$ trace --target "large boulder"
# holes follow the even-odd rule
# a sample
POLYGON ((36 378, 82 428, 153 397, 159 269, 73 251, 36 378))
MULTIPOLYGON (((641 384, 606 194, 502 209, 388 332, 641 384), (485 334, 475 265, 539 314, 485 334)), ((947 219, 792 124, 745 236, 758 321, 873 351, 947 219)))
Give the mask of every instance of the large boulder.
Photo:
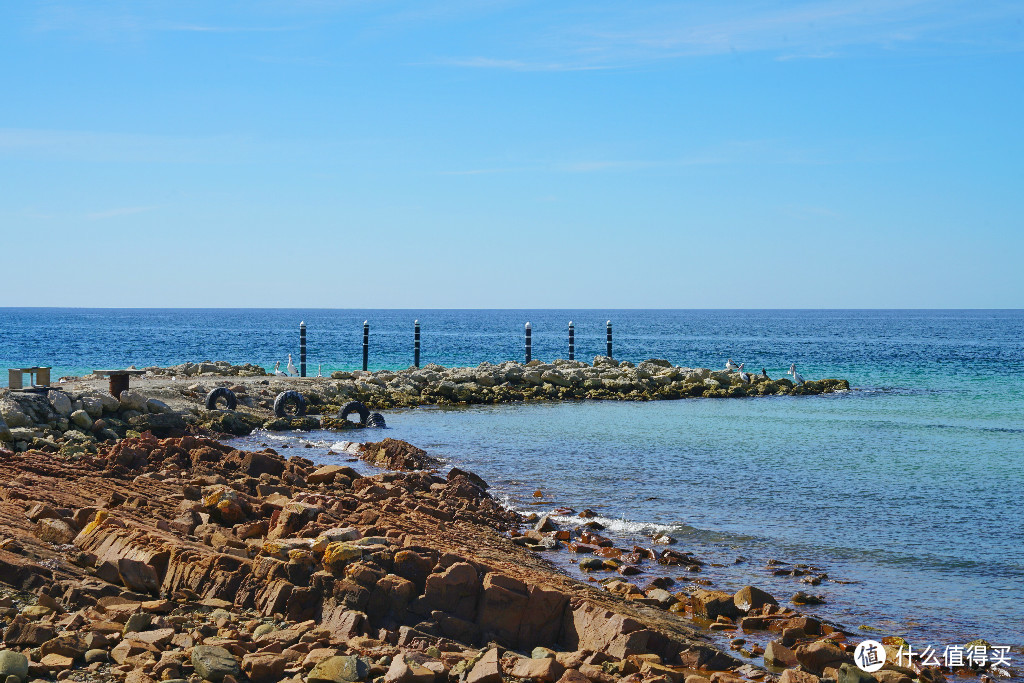
POLYGON ((238 677, 241 673, 239 660, 226 649, 219 646, 200 645, 193 648, 191 658, 195 673, 207 680, 217 682, 221 681, 228 675, 238 677))
POLYGON ((149 431, 155 436, 159 438, 179 437, 185 435, 187 424, 181 415, 173 413, 160 413, 148 414, 144 413, 128 420, 133 428, 141 432, 149 431))
POLYGON ((121 409, 128 411, 136 411, 140 413, 147 413, 147 399, 139 393, 131 390, 125 390, 120 393, 119 400, 121 409))
POLYGON ((72 403, 70 399, 63 391, 52 390, 47 393, 48 399, 55 412, 65 417, 71 416, 72 411, 72 403))
POLYGON ((4 420, 10 428, 30 427, 34 423, 17 402, 9 398, 4 398, 0 400, 0 419, 4 420))
POLYGON ((433 469, 440 465, 440 461, 430 456, 423 450, 404 441, 391 438, 387 438, 380 442, 368 442, 363 444, 360 457, 371 464, 388 469, 406 471, 433 469))
POLYGON ((8 650, 0 650, 0 677, 8 681, 10 676, 14 676, 23 682, 28 680, 28 675, 29 663, 27 657, 21 653, 8 650))
POLYGON ((746 586, 738 591, 733 598, 734 603, 737 609, 742 612, 748 612, 754 609, 758 609, 767 604, 778 605, 777 600, 772 596, 766 592, 753 586, 746 586))
POLYGON ((319 663, 311 670, 307 679, 308 683, 353 683, 366 680, 369 674, 369 666, 365 659, 352 655, 347 656, 336 656, 325 659, 319 663))
POLYGON ((92 417, 83 408, 70 413, 70 421, 76 426, 83 430, 87 431, 91 430, 93 423, 92 417))

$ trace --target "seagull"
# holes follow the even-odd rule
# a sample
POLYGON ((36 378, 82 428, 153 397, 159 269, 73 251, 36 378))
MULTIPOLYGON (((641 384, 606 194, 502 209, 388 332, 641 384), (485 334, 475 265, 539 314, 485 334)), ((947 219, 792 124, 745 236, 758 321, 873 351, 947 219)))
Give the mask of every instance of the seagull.
POLYGON ((737 368, 732 359, 731 358, 726 361, 725 367, 726 371, 731 371, 737 368))
POLYGON ((745 383, 750 383, 750 374, 743 372, 743 368, 746 363, 741 363, 737 369, 738 371, 740 380, 745 383))
POLYGON ((786 374, 791 374, 798 385, 805 383, 804 378, 796 371, 796 367, 794 362, 791 366, 789 370, 786 374))
POLYGON ((292 360, 292 355, 288 354, 287 372, 289 376, 298 376, 298 372, 292 360))
POLYGON ((274 371, 274 375, 277 376, 289 376, 284 372, 279 369, 280 367, 280 360, 275 363, 274 371))
POLYGON ((321 370, 322 364, 318 364, 318 372, 317 377, 322 377, 321 370))

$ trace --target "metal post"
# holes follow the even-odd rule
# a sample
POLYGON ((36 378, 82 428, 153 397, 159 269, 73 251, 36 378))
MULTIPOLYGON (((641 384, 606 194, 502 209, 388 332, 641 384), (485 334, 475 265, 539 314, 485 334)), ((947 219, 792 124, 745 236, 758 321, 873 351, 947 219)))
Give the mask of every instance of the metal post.
POLYGON ((607 324, 607 357, 611 358, 613 357, 612 352, 613 349, 612 344, 612 322, 608 319, 607 324))
POLYGON ((300 324, 300 377, 306 377, 306 325, 303 320, 300 324))
POLYGON ((414 320, 414 366, 418 369, 420 366, 420 357, 421 337, 420 324, 419 320, 414 320))
POLYGON ((532 327, 530 322, 526 322, 525 327, 525 363, 529 363, 531 361, 532 351, 532 327))
POLYGON ((568 354, 568 358, 570 361, 574 360, 575 345, 574 338, 574 325, 572 321, 569 321, 568 326, 568 337, 569 341, 568 354))
POLYGON ((362 370, 366 371, 368 368, 368 359, 369 337, 369 326, 368 321, 364 321, 363 330, 362 362, 362 370))

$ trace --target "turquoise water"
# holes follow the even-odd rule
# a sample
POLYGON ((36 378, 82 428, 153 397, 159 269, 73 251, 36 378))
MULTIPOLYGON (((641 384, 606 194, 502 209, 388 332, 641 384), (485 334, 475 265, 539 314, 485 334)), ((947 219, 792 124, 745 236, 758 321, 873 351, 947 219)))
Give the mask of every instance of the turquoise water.
MULTIPOLYGON (((55 311, 0 309, 0 365, 49 364, 62 368, 160 364, 206 359, 272 364, 297 350, 297 320, 309 324, 311 366, 352 368, 358 363, 362 320, 371 320, 371 367, 405 367, 411 360, 412 319, 424 322, 424 363, 467 364, 521 357, 523 323, 532 321, 535 358, 564 356, 566 322, 576 321, 578 358, 604 352, 604 320, 614 319, 616 357, 636 361, 658 356, 683 365, 720 367, 728 357, 776 377, 793 361, 807 378, 846 377, 856 390, 832 396, 630 403, 587 402, 442 410, 424 408, 388 413, 389 436, 406 439, 485 477, 513 506, 541 512, 563 505, 595 508, 623 540, 666 528, 687 549, 724 567, 707 567, 702 575, 727 588, 752 582, 784 598, 801 589, 824 595, 830 602, 816 611, 852 627, 870 625, 937 648, 981 636, 995 644, 1022 645, 1024 513, 1020 502, 1024 487, 1024 311, 55 311), (764 564, 769 558, 818 565, 834 579, 814 588, 768 573, 764 564), (546 494, 537 506, 531 494, 538 488, 546 494)), ((303 454, 324 454, 336 436, 316 432, 301 436, 321 446, 303 454)))

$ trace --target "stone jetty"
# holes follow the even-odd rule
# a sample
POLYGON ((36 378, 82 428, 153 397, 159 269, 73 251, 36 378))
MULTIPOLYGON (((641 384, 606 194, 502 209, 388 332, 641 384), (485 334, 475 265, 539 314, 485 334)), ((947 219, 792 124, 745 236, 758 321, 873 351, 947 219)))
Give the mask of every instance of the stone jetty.
MULTIPOLYGON (((808 381, 798 385, 786 377, 772 379, 750 373, 748 382, 737 372, 675 366, 663 359, 650 359, 637 364, 598 355, 591 364, 581 361, 556 360, 547 364, 537 359, 525 364, 512 361, 495 364, 485 362, 475 367, 448 368, 434 364, 402 370, 335 372, 330 376, 335 382, 324 384, 326 397, 361 401, 374 408, 423 405, 486 404, 539 400, 658 400, 692 398, 730 398, 778 395, 813 395, 849 390, 849 381, 841 379, 824 379, 808 381)), ((146 368, 155 377, 211 378, 219 376, 246 377, 260 376, 262 369, 252 365, 234 366, 223 362, 185 363, 167 368, 146 368)))
MULTIPOLYGON (((657 581, 648 587, 618 579, 603 586, 579 582, 557 571, 527 546, 550 539, 607 548, 587 527, 559 530, 539 521, 524 532, 521 516, 498 505, 479 476, 453 468, 445 477, 423 470, 362 476, 345 465, 317 465, 303 457, 235 450, 215 440, 192 437, 158 439, 148 432, 93 453, 63 457, 40 452, 0 452, 0 672, 7 683, 32 680, 269 682, 348 683, 740 683, 747 681, 794 683, 941 683, 943 674, 936 668, 890 666, 873 677, 854 669, 847 633, 786 608, 753 586, 731 593, 701 589, 670 593, 657 581), (717 630, 766 631, 774 638, 760 654, 768 670, 716 646, 694 619, 717 630)), ((413 467, 436 464, 412 444, 391 440, 374 444, 374 458, 413 467)), ((647 548, 635 550, 635 566, 690 554, 647 548)))
POLYGON ((116 397, 109 395, 106 377, 67 377, 47 391, 29 392, 0 389, 0 443, 9 442, 20 452, 32 448, 66 454, 96 452, 97 446, 148 431, 160 437, 182 436, 188 433, 245 435, 260 427, 273 430, 330 428, 349 429, 353 423, 334 419, 346 404, 356 400, 375 410, 432 405, 494 404, 533 401, 584 400, 665 400, 691 398, 732 398, 766 396, 808 396, 849 390, 849 381, 838 379, 811 380, 797 386, 787 378, 770 379, 752 375, 745 381, 739 373, 673 366, 667 361, 652 359, 636 364, 598 356, 592 365, 578 361, 488 364, 467 368, 446 368, 434 365, 397 371, 336 372, 330 377, 305 378, 268 376, 260 366, 218 362, 188 363, 167 368, 145 368, 145 375, 134 380, 132 389, 116 397), (307 399, 306 416, 278 418, 273 412, 275 398, 285 391, 298 391, 307 399), (207 393, 218 388, 229 389, 237 399, 236 410, 206 409, 207 393))

